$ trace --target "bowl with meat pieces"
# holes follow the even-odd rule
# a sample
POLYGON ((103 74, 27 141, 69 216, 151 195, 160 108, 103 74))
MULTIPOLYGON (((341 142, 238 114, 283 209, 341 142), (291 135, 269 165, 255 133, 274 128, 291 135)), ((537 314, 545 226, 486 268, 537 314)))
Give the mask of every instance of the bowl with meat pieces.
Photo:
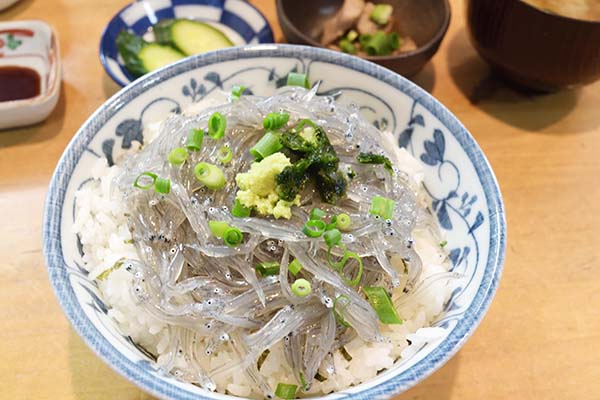
POLYGON ((448 28, 451 12, 448 0, 425 0, 421 1, 399 0, 309 0, 301 2, 290 0, 277 0, 277 13, 280 24, 287 40, 292 43, 323 47, 368 59, 405 76, 411 76, 419 72, 437 51, 448 28))

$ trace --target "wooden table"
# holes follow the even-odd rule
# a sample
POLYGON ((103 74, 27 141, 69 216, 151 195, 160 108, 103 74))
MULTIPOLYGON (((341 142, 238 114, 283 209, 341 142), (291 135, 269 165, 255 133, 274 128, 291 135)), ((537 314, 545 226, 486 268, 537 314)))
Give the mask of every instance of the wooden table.
MULTIPOLYGON (((452 24, 438 54, 414 80, 454 111, 476 138, 487 155, 498 177, 505 201, 509 227, 507 257, 501 286, 486 318, 470 340, 454 358, 425 381, 397 398, 402 400, 415 399, 600 399, 600 154, 600 82, 581 89, 543 96, 521 95, 491 77, 487 66, 477 57, 465 33, 462 2, 454 2, 452 24)), ((50 118, 38 126, 0 132, 0 337, 0 398, 14 399, 149 399, 148 395, 112 371, 88 349, 71 328, 54 297, 46 275, 41 246, 42 208, 50 176, 66 144, 88 116, 119 88, 105 75, 98 58, 97 45, 103 25, 129 0, 81 1, 24 0, 0 15, 0 20, 43 18, 57 29, 62 49, 64 78, 60 102, 50 118)), ((274 26, 277 40, 282 41, 273 0, 254 1, 274 26)))

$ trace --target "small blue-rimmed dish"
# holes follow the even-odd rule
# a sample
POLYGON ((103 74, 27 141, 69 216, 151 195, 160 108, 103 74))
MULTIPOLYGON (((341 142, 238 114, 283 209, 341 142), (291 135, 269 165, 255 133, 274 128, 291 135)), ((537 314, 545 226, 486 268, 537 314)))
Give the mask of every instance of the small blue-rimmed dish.
POLYGON ((115 15, 105 28, 102 34, 100 44, 100 61, 108 74, 118 85, 125 86, 137 78, 127 71, 117 49, 116 38, 123 29, 145 37, 149 42, 148 34, 155 23, 162 19, 179 18, 189 18, 210 24, 222 31, 236 46, 250 44, 273 43, 274 39, 272 30, 264 15, 246 1, 238 0, 138 0, 126 6, 115 15))
POLYGON ((44 250, 50 280, 59 302, 74 328, 87 344, 111 367, 145 390, 162 399, 207 400, 234 400, 240 398, 211 392, 165 375, 148 354, 120 332, 101 296, 97 283, 82 266, 83 250, 74 229, 76 191, 91 181, 93 165, 102 157, 111 165, 117 156, 131 148, 132 141, 144 142, 144 127, 173 113, 196 107, 229 91, 236 85, 241 85, 262 96, 272 95, 291 71, 307 74, 312 82, 320 81, 319 94, 334 94, 340 102, 358 105, 365 118, 380 128, 393 132, 397 146, 403 147, 422 163, 425 187, 433 199, 432 208, 444 235, 453 271, 464 277, 433 324, 445 332, 437 339, 429 339, 413 354, 402 359, 367 382, 318 398, 325 400, 367 400, 388 398, 409 388, 428 376, 453 356, 475 330, 487 311, 499 283, 505 252, 506 223, 500 191, 492 170, 479 146, 462 124, 442 105, 429 94, 401 76, 370 62, 338 52, 312 47, 271 44, 228 48, 190 57, 144 76, 115 95, 99 108, 78 131, 60 159, 51 181, 46 202, 43 230, 44 250))

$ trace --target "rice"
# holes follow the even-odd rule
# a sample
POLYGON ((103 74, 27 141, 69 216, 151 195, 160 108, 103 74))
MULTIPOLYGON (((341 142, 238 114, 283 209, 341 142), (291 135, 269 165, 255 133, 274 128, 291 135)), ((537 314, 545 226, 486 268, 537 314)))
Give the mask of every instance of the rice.
MULTIPOLYGON (((113 179, 121 173, 118 156, 116 165, 109 167, 105 159, 99 159, 91 170, 93 179, 76 194, 77 205, 74 232, 79 235, 84 251, 83 261, 91 279, 96 279, 109 313, 122 333, 156 356, 157 367, 165 366, 174 355, 165 351, 173 336, 172 328, 140 308, 132 294, 132 275, 124 268, 111 269, 122 259, 139 259, 128 226, 127 210, 112 190, 113 179)), ((344 346, 347 355, 337 350, 331 357, 334 363, 320 366, 319 374, 327 379, 321 382, 316 380, 308 392, 302 393, 302 397, 339 391, 374 378, 380 371, 391 368, 394 364, 410 357, 420 349, 424 343, 441 339, 446 333, 443 328, 429 327, 443 309, 454 286, 447 278, 429 284, 408 302, 402 303, 398 310, 405 322, 400 325, 381 325, 381 332, 390 340, 383 342, 366 342, 357 337, 344 346)), ((417 228, 413 233, 416 251, 423 260, 423 279, 448 270, 449 265, 447 257, 440 245, 440 239, 431 229, 417 228)), ((217 391, 247 398, 263 398, 263 393, 250 382, 243 370, 239 367, 227 369, 216 375, 211 375, 217 391)), ((259 371, 273 389, 280 382, 294 382, 294 377, 284 355, 283 346, 280 342, 271 348, 259 371)), ((197 361, 207 371, 214 371, 239 357, 225 346, 219 346, 210 356, 201 351, 197 361)), ((419 162, 402 149, 396 149, 397 167, 414 178, 419 185, 424 175, 419 162)), ((159 126, 155 124, 146 129, 145 136, 147 140, 155 136, 159 126)), ((185 357, 176 354, 175 367, 185 368, 186 363, 185 357)), ((384 134, 386 144, 395 149, 391 134, 384 134)), ((420 201, 424 206, 430 202, 421 189, 420 201)), ((204 349, 208 344, 201 338, 198 348, 204 349)), ((403 293, 394 293, 394 299, 399 298, 403 293)))

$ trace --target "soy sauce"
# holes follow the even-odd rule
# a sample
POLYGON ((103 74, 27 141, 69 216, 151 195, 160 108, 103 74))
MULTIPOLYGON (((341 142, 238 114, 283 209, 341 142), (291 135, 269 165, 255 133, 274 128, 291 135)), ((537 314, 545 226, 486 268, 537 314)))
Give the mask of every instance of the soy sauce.
POLYGON ((26 99, 34 97, 40 94, 40 76, 36 71, 30 68, 18 66, 0 66, 0 102, 4 101, 8 101, 26 99))

